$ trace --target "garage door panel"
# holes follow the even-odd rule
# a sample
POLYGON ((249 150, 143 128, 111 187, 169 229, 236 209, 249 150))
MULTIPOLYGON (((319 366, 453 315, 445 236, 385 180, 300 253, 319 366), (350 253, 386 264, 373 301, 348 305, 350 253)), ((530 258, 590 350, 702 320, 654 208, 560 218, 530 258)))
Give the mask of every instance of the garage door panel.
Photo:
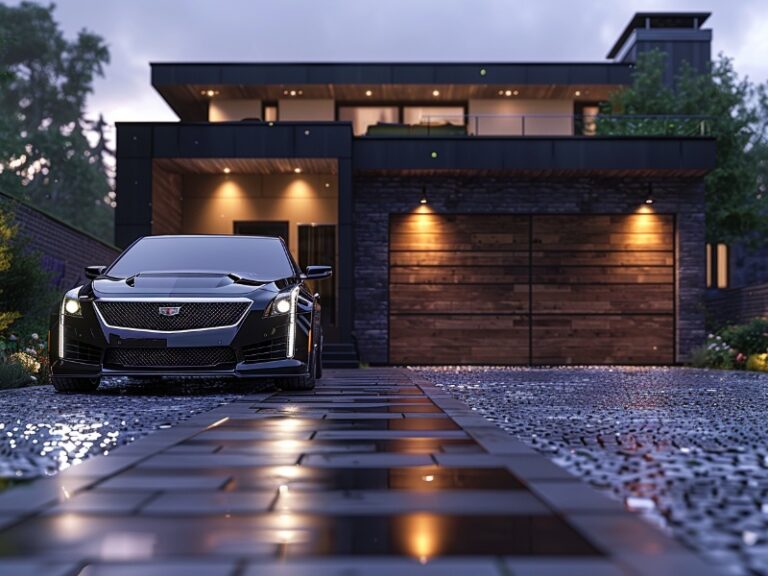
POLYGON ((527 364, 529 355, 528 346, 528 315, 469 315, 443 314, 439 315, 393 315, 390 319, 390 354, 400 362, 409 363, 445 364, 466 363, 490 363, 527 364))
POLYGON ((670 339, 674 324, 672 315, 642 316, 615 315, 611 316, 534 316, 532 328, 533 338, 535 343, 532 361, 537 364, 608 363, 670 363, 674 361, 674 348, 670 339))
POLYGON ((674 312, 673 301, 674 291, 672 285, 648 285, 626 284, 600 285, 565 285, 559 284, 543 285, 537 284, 532 287, 533 292, 532 297, 533 313, 617 314, 628 313, 641 313, 670 314, 674 312))
POLYGON ((532 283, 579 284, 591 284, 595 283, 616 284, 627 284, 631 283, 642 284, 672 284, 674 276, 673 267, 644 267, 632 266, 612 267, 604 266, 600 267, 586 266, 555 266, 549 267, 533 266, 532 271, 532 283))
POLYGON ((399 285, 390 292, 390 305, 393 310, 406 313, 422 312, 435 313, 491 313, 500 311, 527 313, 529 303, 528 286, 524 284, 501 290, 497 285, 399 285))
POLYGON ((593 251, 581 251, 569 250, 557 251, 551 250, 541 251, 534 247, 531 257, 538 266, 559 266, 563 265, 596 266, 674 266, 674 253, 670 250, 629 250, 625 251, 615 250, 593 251))
POLYGON ((467 251, 463 252, 451 251, 425 250, 423 251, 391 251, 390 256, 390 266, 517 266, 528 266, 529 260, 529 250, 519 251, 467 251))
POLYGON ((451 267, 445 266, 421 266, 407 267, 395 266, 390 268, 390 281, 392 285, 407 284, 492 284, 513 285, 517 283, 527 283, 529 275, 529 267, 506 266, 508 267, 474 266, 451 267))
POLYGON ((666 363, 674 361, 674 217, 649 214, 627 215, 416 215, 392 216, 390 231, 390 361, 397 363, 497 363, 501 364, 606 363, 666 363))

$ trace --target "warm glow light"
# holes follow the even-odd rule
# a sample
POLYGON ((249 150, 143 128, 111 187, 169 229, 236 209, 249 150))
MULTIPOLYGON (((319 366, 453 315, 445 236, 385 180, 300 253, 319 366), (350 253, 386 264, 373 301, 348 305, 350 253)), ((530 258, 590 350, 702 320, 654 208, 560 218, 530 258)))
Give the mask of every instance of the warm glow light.
POLYGON ((331 184, 327 182, 324 185, 325 188, 330 188, 331 184))
POLYGON ((421 478, 426 482, 433 482, 435 478, 434 475, 426 475, 421 478))
POLYGON ((367 97, 371 97, 373 94, 372 90, 366 90, 365 94, 367 97))
POLYGON ((201 95, 211 98, 219 94, 219 90, 208 89, 204 89, 206 90, 201 90, 201 95))
POLYGON ((296 96, 297 92, 294 90, 292 90, 289 92, 290 96, 296 96))
POLYGON ((432 91, 432 95, 435 97, 441 96, 440 95, 440 91, 436 89, 432 91))
POLYGON ((580 90, 576 90, 574 94, 575 94, 576 98, 577 97, 581 96, 581 92, 580 90))
POLYGON ((512 91, 510 90, 506 90, 504 95, 508 97, 512 95, 512 91))
POLYGON ((302 173, 302 168, 298 167, 297 167, 293 169, 294 173, 298 174, 302 173))
POLYGON ((718 243, 716 248, 717 250, 716 262, 717 266, 717 288, 728 288, 728 248, 726 244, 718 243))
POLYGON ((517 96, 519 93, 519 91, 518 90, 514 90, 513 93, 513 95, 517 96))
POLYGON ((229 174, 231 173, 231 169, 229 167, 225 167, 223 170, 224 175, 225 174, 229 174))
POLYGON ((405 517, 403 525, 398 531, 405 540, 405 548, 410 555, 416 558, 423 564, 440 552, 442 547, 441 538, 444 528, 441 517, 430 514, 415 514, 405 517))

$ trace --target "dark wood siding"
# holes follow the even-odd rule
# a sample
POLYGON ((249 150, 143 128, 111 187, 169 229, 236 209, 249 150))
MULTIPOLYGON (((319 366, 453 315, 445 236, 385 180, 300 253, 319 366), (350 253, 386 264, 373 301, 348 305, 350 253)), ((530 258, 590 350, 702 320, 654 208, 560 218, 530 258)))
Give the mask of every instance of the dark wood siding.
POLYGON ((391 216, 390 238, 390 362, 399 363, 441 364, 446 363, 551 364, 602 363, 670 363, 674 361, 674 217, 651 214, 615 215, 441 215, 422 213, 391 216))

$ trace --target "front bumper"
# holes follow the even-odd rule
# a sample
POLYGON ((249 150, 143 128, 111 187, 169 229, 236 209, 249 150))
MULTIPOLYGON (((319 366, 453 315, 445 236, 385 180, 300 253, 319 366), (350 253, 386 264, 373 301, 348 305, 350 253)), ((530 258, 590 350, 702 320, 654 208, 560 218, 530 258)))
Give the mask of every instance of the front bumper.
POLYGON ((272 344, 276 342, 287 342, 289 320, 287 316, 264 317, 263 309, 252 308, 237 325, 183 332, 160 332, 148 330, 126 329, 106 325, 92 307, 83 306, 81 317, 64 316, 64 325, 60 329, 58 315, 52 315, 50 340, 51 370, 53 375, 77 378, 90 378, 114 376, 145 377, 149 376, 238 378, 246 379, 300 376, 309 374, 312 314, 311 308, 297 312, 293 358, 289 358, 286 347, 272 344), (125 355, 142 357, 144 352, 150 352, 149 356, 164 356, 164 352, 192 351, 192 357, 211 348, 228 351, 227 361, 208 365, 144 364, 116 363, 115 358, 125 355), (58 345, 61 334, 63 345, 58 345))

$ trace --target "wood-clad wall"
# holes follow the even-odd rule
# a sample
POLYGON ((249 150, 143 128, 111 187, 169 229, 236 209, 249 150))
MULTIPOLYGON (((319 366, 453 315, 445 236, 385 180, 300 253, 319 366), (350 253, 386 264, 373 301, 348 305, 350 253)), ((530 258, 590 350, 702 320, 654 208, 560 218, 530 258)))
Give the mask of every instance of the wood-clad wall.
POLYGON ((182 178, 180 174, 164 170, 157 165, 153 167, 152 189, 152 235, 171 234, 180 234, 182 227, 182 178))
POLYGON ((674 361, 674 217, 649 214, 615 215, 444 215, 417 213, 390 217, 390 362, 430 364, 539 364, 670 363, 674 361))

